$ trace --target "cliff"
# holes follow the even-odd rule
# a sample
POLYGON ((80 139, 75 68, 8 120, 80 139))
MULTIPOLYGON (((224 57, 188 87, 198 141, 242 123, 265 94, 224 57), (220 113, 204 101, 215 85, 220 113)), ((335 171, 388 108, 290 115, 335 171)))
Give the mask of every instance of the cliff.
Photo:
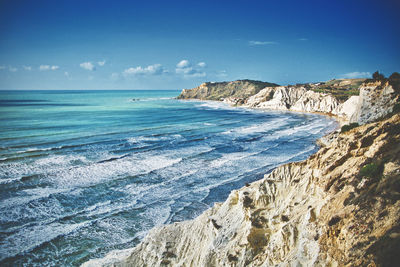
POLYGON ((238 81, 226 82, 208 82, 204 83, 197 87, 192 89, 184 89, 177 99, 191 99, 214 100, 219 100, 230 97, 238 99, 244 99, 259 92, 262 88, 278 86, 277 84, 265 82, 249 80, 236 80, 238 81))
POLYGON ((83 266, 302 266, 393 266, 400 261, 400 172, 400 115, 397 114, 386 120, 365 125, 341 134, 306 161, 287 164, 279 167, 262 179, 238 190, 232 191, 225 203, 218 203, 194 220, 168 225, 151 230, 144 240, 135 248, 111 253, 103 259, 89 261, 83 266))
POLYGON ((351 116, 350 119, 351 122, 357 122, 361 124, 377 119, 384 116, 388 113, 392 112, 394 105, 399 102, 398 88, 396 88, 396 85, 392 85, 387 81, 371 81, 363 84, 360 88, 360 94, 355 111, 351 116))
POLYGON ((365 79, 348 79, 344 80, 335 80, 324 83, 310 84, 305 84, 290 86, 270 86, 260 89, 260 86, 256 89, 241 81, 237 81, 229 83, 215 83, 215 89, 211 90, 207 82, 196 88, 190 90, 184 89, 178 99, 184 99, 221 100, 232 105, 241 105, 246 107, 277 110, 284 110, 304 112, 312 112, 323 113, 336 116, 342 123, 355 122, 361 124, 372 121, 383 116, 392 111, 394 105, 398 102, 399 96, 393 86, 387 81, 365 81, 365 79), (233 92, 232 85, 235 89, 233 92))

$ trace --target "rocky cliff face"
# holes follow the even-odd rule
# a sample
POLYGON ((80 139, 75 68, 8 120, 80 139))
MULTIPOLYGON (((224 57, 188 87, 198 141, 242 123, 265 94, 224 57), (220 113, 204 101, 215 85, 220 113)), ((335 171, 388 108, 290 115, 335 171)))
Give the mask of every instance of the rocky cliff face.
POLYGON ((262 88, 278 86, 278 85, 271 83, 258 81, 248 80, 236 80, 238 81, 226 82, 208 82, 204 83, 197 87, 192 89, 184 89, 177 99, 191 99, 214 100, 222 100, 229 97, 235 99, 242 100, 247 98, 259 92, 262 88))
MULTIPOLYGON (((343 123, 352 122, 356 122, 362 124, 373 121, 384 116, 392 111, 394 105, 398 102, 399 98, 392 86, 387 82, 378 81, 363 83, 359 88, 360 96, 352 96, 343 101, 339 100, 333 93, 329 93, 317 92, 318 88, 311 88, 304 85, 292 86, 271 86, 261 89, 262 84, 255 85, 246 81, 236 81, 229 83, 218 83, 214 84, 206 83, 196 88, 189 90, 183 90, 181 95, 177 98, 184 99, 193 98, 207 100, 222 100, 227 103, 234 105, 242 105, 248 107, 266 109, 324 113, 337 116, 343 123)), ((352 81, 345 80, 337 84, 338 88, 336 91, 346 92, 341 88, 344 82, 348 83, 352 81)), ((355 79, 357 83, 361 83, 360 79, 355 79)))
POLYGON ((355 111, 350 118, 350 122, 357 122, 363 124, 367 122, 372 121, 384 116, 392 111, 395 104, 399 102, 399 95, 395 91, 392 85, 385 81, 386 82, 378 81, 371 82, 365 83, 360 87, 360 95, 359 100, 357 103, 355 111))
POLYGON ((303 87, 292 87, 280 86, 282 87, 270 88, 266 88, 262 90, 257 94, 247 99, 245 106, 260 108, 282 110, 288 110, 306 112, 319 112, 333 114, 337 115, 341 113, 339 108, 340 104, 336 98, 328 94, 320 93, 309 90, 303 87), (265 96, 272 96, 273 97, 267 98, 265 96))
POLYGON ((111 253, 103 259, 89 261, 83 266, 393 266, 400 261, 400 166, 400 114, 383 121, 362 126, 341 134, 334 138, 306 161, 287 164, 279 167, 262 179, 238 190, 233 191, 225 202, 217 204, 194 220, 169 225, 151 230, 145 239, 136 248, 111 253))
POLYGON ((257 86, 247 81, 236 81, 229 83, 205 83, 196 88, 190 90, 184 89, 178 99, 185 99, 221 100, 232 105, 242 105, 247 107, 256 108, 278 110, 287 110, 305 112, 316 112, 325 113, 342 117, 345 121, 349 121, 351 116, 354 114, 358 100, 358 96, 354 96, 342 103, 332 95, 313 91, 307 89, 303 86, 274 86, 262 87, 263 84, 257 84, 257 86))

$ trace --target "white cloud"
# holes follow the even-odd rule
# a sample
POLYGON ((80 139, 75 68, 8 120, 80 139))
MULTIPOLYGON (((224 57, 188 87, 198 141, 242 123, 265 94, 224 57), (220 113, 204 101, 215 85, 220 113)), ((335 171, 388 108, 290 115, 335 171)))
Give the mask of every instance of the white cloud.
POLYGON ((69 78, 70 77, 69 72, 64 72, 64 75, 69 78))
POLYGON ((183 74, 185 78, 192 77, 205 77, 206 75, 207 74, 203 71, 198 70, 191 67, 187 67, 189 68, 176 68, 176 73, 179 74, 183 74))
POLYGON ((132 75, 159 75, 167 72, 162 66, 161 64, 153 64, 155 65, 150 65, 146 67, 139 66, 137 67, 133 67, 126 69, 123 71, 123 75, 127 76, 132 75))
POLYGON ((190 62, 187 60, 182 60, 175 66, 178 68, 187 68, 191 66, 190 62))
POLYGON ((300 38, 297 40, 302 41, 308 41, 308 39, 306 38, 300 38))
POLYGON ((361 72, 355 71, 357 72, 353 72, 347 73, 342 75, 341 78, 367 78, 371 77, 371 73, 369 72, 361 72))
POLYGON ((92 71, 96 69, 95 68, 94 64, 93 64, 90 62, 84 62, 80 64, 80 67, 86 70, 92 71))
POLYGON ((192 67, 192 64, 187 60, 182 60, 176 65, 176 69, 175 70, 177 74, 181 74, 182 75, 186 78, 197 77, 205 77, 207 74, 199 68, 203 68, 207 65, 206 64, 205 62, 201 62, 199 63, 194 67, 192 67))
POLYGON ((32 67, 30 66, 23 66, 24 70, 31 71, 32 69, 32 67))
POLYGON ((48 65, 40 65, 39 68, 40 71, 43 71, 50 70, 50 66, 48 65))
POLYGON ((184 68, 176 68, 176 73, 181 74, 192 74, 194 71, 195 70, 191 67, 188 67, 184 68))
POLYGON ((59 66, 53 65, 54 66, 46 65, 40 65, 39 68, 40 72, 41 71, 56 70, 59 69, 59 66))
POLYGON ((271 41, 250 41, 247 43, 251 46, 255 46, 268 45, 272 45, 277 44, 277 42, 271 41))
POLYGON ((103 61, 99 61, 96 63, 100 66, 104 66, 106 62, 105 60, 103 61))
POLYGON ((12 72, 16 72, 18 69, 14 67, 10 66, 9 67, 9 71, 12 72))
POLYGON ((205 62, 199 62, 197 65, 202 68, 206 67, 207 66, 205 62))

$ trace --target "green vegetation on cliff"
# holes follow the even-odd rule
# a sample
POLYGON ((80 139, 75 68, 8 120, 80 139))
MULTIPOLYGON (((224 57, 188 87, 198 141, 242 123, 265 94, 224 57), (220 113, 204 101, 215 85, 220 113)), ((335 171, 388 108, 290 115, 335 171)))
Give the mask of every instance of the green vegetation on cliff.
POLYGON ((310 89, 316 92, 325 93, 329 94, 335 97, 340 101, 344 102, 351 96, 355 95, 359 95, 359 86, 367 79, 361 78, 357 79, 334 79, 323 83, 315 84, 310 89))

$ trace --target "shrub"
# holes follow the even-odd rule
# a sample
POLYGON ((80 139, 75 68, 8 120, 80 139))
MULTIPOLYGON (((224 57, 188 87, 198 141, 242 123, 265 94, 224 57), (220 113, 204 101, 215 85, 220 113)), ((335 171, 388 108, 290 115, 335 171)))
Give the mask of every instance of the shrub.
POLYGON ((341 133, 346 132, 350 130, 359 126, 359 124, 357 123, 350 123, 352 124, 345 125, 341 127, 341 132, 343 132, 341 133))
POLYGON ((389 78, 389 82, 393 87, 396 93, 400 93, 400 74, 398 72, 394 72, 389 78))
POLYGON ((370 163, 362 167, 359 173, 360 173, 361 176, 365 176, 371 178, 380 178, 383 172, 383 164, 374 163, 370 163))
POLYGON ((366 83, 380 81, 383 83, 387 81, 387 80, 383 74, 379 73, 379 71, 377 71, 373 73, 372 78, 373 79, 366 79, 365 81, 366 83))
POLYGON ((372 76, 374 80, 381 81, 385 79, 385 76, 382 74, 378 72, 380 71, 376 71, 372 76))

